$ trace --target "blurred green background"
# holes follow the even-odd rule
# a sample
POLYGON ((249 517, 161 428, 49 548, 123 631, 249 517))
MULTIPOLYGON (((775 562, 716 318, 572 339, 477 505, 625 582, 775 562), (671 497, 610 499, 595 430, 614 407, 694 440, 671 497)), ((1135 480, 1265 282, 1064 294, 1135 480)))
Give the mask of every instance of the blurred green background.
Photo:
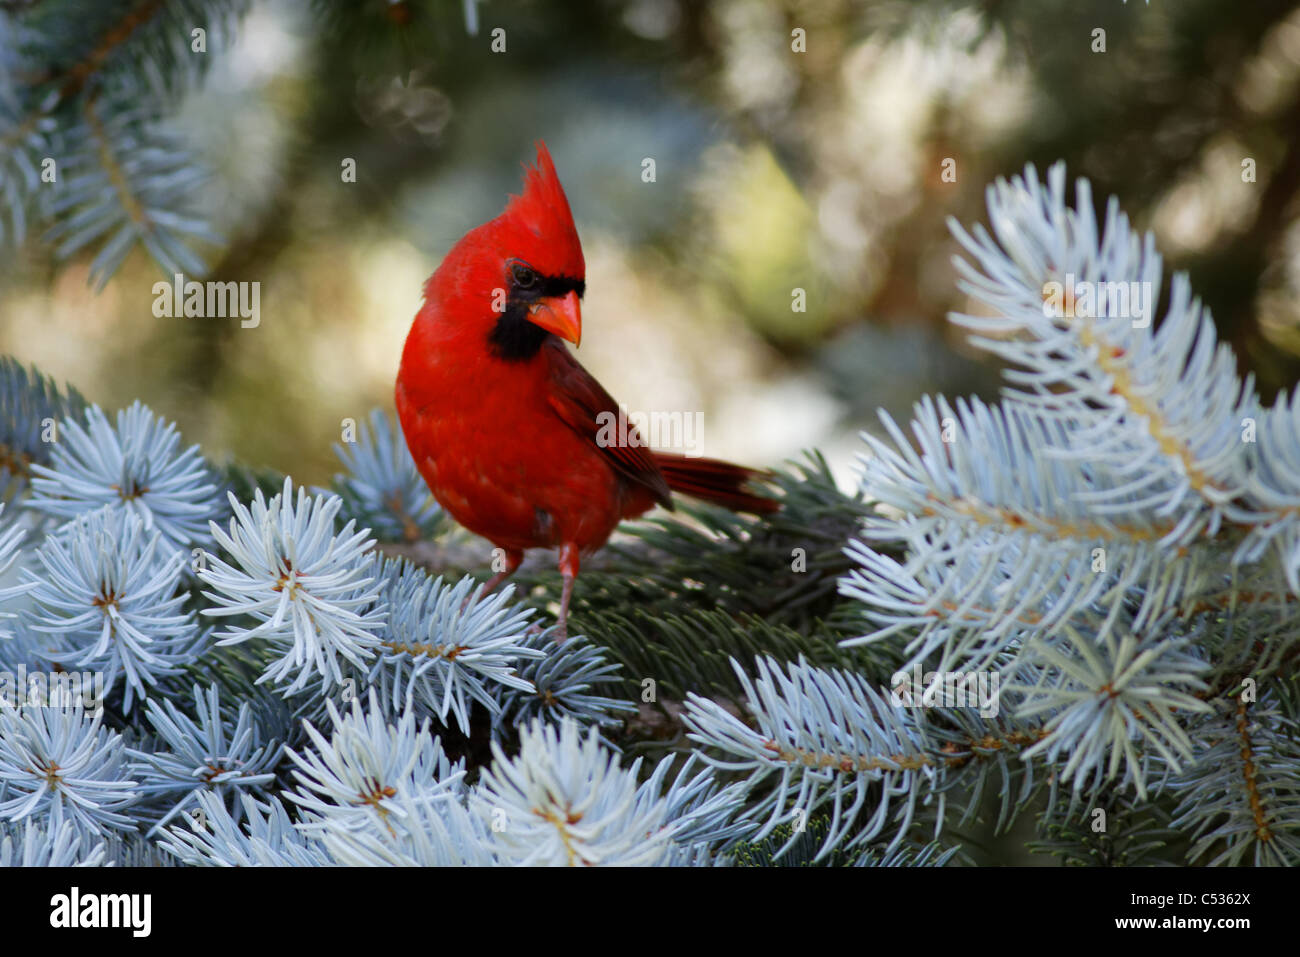
POLYGON ((539 137, 548 142, 575 213, 589 263, 581 361, 630 408, 704 411, 703 452, 764 466, 819 445, 848 485, 860 429, 874 426, 877 406, 901 418, 924 392, 997 394, 998 370, 969 349, 944 315, 968 307, 956 286, 947 216, 969 225, 984 219, 983 189, 993 178, 1064 158, 1071 176, 1089 176, 1099 203, 1113 193, 1140 227, 1152 229, 1169 268, 1184 269, 1266 397, 1295 383, 1300 366, 1300 13, 1290 2, 993 0, 983 3, 714 0, 518 0, 319 3, 258 1, 176 118, 213 174, 198 199, 227 242, 204 250, 213 279, 261 282, 261 326, 245 330, 233 319, 156 319, 151 309, 158 268, 138 250, 99 294, 87 286, 88 257, 60 263, 37 241, 0 265, 0 349, 72 383, 105 408, 141 398, 212 455, 289 471, 302 482, 323 482, 333 473, 341 420, 392 405, 392 382, 425 279, 461 233, 498 213, 539 137), (807 290, 807 312, 791 311, 793 288, 807 290), (356 159, 357 182, 340 177, 344 159, 356 159), (505 29, 505 52, 492 52, 493 29, 505 29), (1242 182, 1242 160, 1254 160, 1256 182, 1242 182), (644 159, 655 159, 655 182, 642 181, 644 159), (803 30, 805 52, 791 50, 794 30, 803 30), (950 157, 957 180, 941 177, 950 157))

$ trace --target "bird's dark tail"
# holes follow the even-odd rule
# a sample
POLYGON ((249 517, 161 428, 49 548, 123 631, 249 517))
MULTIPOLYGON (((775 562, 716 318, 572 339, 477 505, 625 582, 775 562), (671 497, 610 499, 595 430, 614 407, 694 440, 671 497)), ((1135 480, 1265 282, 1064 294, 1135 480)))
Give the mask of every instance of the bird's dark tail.
POLYGON ((665 452, 653 452, 654 458, 669 487, 674 491, 737 511, 758 514, 770 514, 780 509, 780 502, 745 491, 744 487, 750 479, 763 475, 760 471, 719 460, 706 458, 693 458, 665 452))

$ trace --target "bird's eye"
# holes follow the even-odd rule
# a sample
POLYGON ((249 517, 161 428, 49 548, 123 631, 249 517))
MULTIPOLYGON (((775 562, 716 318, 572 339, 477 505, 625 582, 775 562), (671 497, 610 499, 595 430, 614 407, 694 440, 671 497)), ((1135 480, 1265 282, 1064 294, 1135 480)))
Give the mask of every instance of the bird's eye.
POLYGON ((519 290, 527 290, 536 286, 539 281, 539 276, 532 268, 522 263, 514 263, 511 267, 512 276, 514 284, 519 290))

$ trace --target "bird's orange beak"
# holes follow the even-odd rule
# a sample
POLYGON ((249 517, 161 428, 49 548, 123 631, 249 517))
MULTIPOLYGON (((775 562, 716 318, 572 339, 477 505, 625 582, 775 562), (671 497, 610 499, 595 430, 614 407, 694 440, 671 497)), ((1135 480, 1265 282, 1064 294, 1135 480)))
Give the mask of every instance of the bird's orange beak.
POLYGON ((580 345, 581 325, 580 302, 576 291, 569 291, 566 295, 559 297, 544 297, 529 308, 529 320, 538 326, 556 335, 562 339, 580 345))

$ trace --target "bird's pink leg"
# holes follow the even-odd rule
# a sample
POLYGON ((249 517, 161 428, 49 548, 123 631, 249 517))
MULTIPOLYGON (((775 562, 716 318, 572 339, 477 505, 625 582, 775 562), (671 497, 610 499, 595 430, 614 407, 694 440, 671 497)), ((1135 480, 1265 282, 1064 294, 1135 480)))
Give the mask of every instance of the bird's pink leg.
POLYGON ((567 635, 567 616, 574 582, 579 570, 579 549, 572 543, 567 543, 560 548, 559 559, 559 566, 563 579, 563 589, 555 639, 557 644, 565 642, 567 635))
POLYGON ((462 609, 476 596, 485 597, 493 592, 499 585, 516 571, 522 562, 523 558, 523 551, 505 549, 506 566, 504 570, 493 575, 481 588, 467 597, 462 609))
POLYGON ((507 567, 502 571, 497 573, 485 583, 483 591, 485 595, 493 592, 499 585, 513 574, 522 562, 522 553, 516 552, 507 552, 507 567))

